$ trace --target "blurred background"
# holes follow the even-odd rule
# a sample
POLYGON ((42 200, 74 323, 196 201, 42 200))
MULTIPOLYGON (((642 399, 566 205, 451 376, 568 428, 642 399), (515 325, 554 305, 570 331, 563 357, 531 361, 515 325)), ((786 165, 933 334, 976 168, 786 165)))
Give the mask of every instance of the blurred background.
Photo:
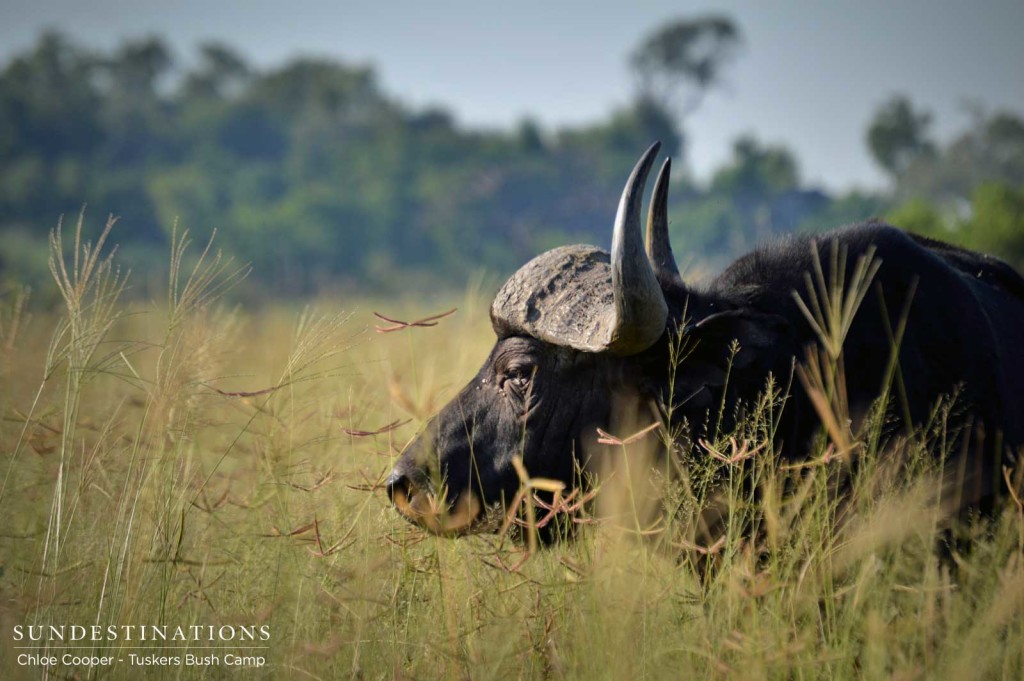
POLYGON ((120 217, 112 237, 132 274, 132 294, 143 296, 163 286, 172 231, 186 229, 202 242, 216 229, 219 248, 254 267, 244 295, 252 301, 344 293, 385 295, 460 290, 481 274, 494 286, 533 255, 559 244, 582 242, 607 246, 620 187, 637 156, 656 138, 674 159, 670 224, 677 256, 692 273, 710 272, 767 238, 795 231, 813 232, 880 215, 900 226, 1001 255, 1020 269, 1024 264, 1024 5, 1016 0, 973 3, 900 2, 724 2, 556 3, 518 3, 515 10, 467 2, 295 3, 4 1, 0 10, 0 285, 32 284, 39 303, 48 300, 47 235, 60 221, 74 223, 84 208, 86 233, 97 234, 110 214, 120 217))

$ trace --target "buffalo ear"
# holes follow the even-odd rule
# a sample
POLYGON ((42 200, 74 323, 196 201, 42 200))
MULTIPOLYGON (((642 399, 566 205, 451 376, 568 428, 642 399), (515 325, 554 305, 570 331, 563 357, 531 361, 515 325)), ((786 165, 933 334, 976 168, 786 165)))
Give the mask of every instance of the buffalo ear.
POLYGON ((717 356, 728 362, 730 344, 735 340, 739 345, 739 351, 732 361, 732 367, 741 369, 749 366, 768 354, 772 354, 787 331, 788 325, 785 319, 779 315, 757 311, 749 308, 736 308, 712 314, 690 323, 684 327, 683 334, 699 341, 695 352, 702 356, 717 356))
POLYGON ((698 410, 715 408, 718 391, 725 386, 732 369, 743 369, 756 365, 770 367, 781 347, 788 347, 784 341, 787 334, 788 325, 783 317, 746 308, 735 308, 705 316, 685 325, 681 331, 686 346, 676 379, 676 387, 679 400, 690 408, 698 410), (730 346, 735 339, 740 346, 739 352, 731 358, 730 346))

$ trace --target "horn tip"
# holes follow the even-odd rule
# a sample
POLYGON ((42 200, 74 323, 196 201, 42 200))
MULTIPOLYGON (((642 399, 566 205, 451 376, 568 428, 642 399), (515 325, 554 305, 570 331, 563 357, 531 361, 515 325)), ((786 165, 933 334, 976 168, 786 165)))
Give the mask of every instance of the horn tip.
POLYGON ((671 157, 666 157, 658 173, 657 186, 664 190, 667 185, 671 171, 671 157))

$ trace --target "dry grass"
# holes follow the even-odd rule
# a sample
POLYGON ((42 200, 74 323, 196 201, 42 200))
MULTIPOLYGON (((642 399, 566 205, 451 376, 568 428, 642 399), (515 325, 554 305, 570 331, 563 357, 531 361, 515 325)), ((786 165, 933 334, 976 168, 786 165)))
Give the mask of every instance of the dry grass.
MULTIPOLYGON (((0 618, 4 632, 0 676, 38 678, 40 669, 18 667, 10 633, 14 624, 267 624, 272 634, 265 667, 238 674, 247 678, 751 678, 1022 678, 1024 672, 1024 511, 1010 499, 998 517, 961 530, 973 536, 969 554, 942 560, 936 550, 946 519, 936 504, 939 472, 911 441, 890 452, 871 446, 872 431, 837 430, 833 438, 864 449, 847 497, 837 498, 833 482, 851 471, 833 441, 801 468, 778 467, 765 443, 782 396, 774 390, 739 432, 722 434, 674 473, 651 465, 649 420, 625 418, 600 438, 610 454, 596 523, 578 493, 566 491, 555 504, 529 503, 534 524, 569 514, 579 522, 577 539, 543 550, 496 535, 451 540, 427 536, 398 519, 377 486, 407 439, 474 373, 491 343, 484 301, 475 293, 428 308, 402 301, 324 301, 316 312, 272 307, 254 313, 223 308, 215 295, 239 275, 210 251, 201 260, 178 247, 166 304, 128 307, 117 299, 124 281, 98 248, 69 250, 55 238, 54 268, 68 306, 63 313, 26 315, 24 302, 12 294, 0 315, 3 356, 0 618), (374 333, 374 310, 391 320, 423 320, 457 304, 457 314, 383 334, 374 333), (913 463, 895 470, 887 463, 896 457, 913 463), (707 508, 726 509, 716 525, 707 508)), ((206 668, 117 666, 97 670, 57 668, 56 678, 205 678, 206 668)), ((820 369, 806 384, 822 391, 822 408, 837 404, 835 375, 820 369)), ((822 312, 823 337, 835 338, 822 312)), ((820 304, 841 310, 843 298, 820 304)))

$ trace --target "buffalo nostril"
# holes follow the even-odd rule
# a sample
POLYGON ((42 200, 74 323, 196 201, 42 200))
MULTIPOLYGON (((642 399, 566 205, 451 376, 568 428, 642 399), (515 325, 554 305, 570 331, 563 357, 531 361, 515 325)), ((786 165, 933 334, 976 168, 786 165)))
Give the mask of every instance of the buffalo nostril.
POLYGON ((384 482, 387 494, 390 500, 394 503, 396 494, 404 496, 408 496, 409 488, 409 477, 403 473, 397 471, 393 471, 384 482))

